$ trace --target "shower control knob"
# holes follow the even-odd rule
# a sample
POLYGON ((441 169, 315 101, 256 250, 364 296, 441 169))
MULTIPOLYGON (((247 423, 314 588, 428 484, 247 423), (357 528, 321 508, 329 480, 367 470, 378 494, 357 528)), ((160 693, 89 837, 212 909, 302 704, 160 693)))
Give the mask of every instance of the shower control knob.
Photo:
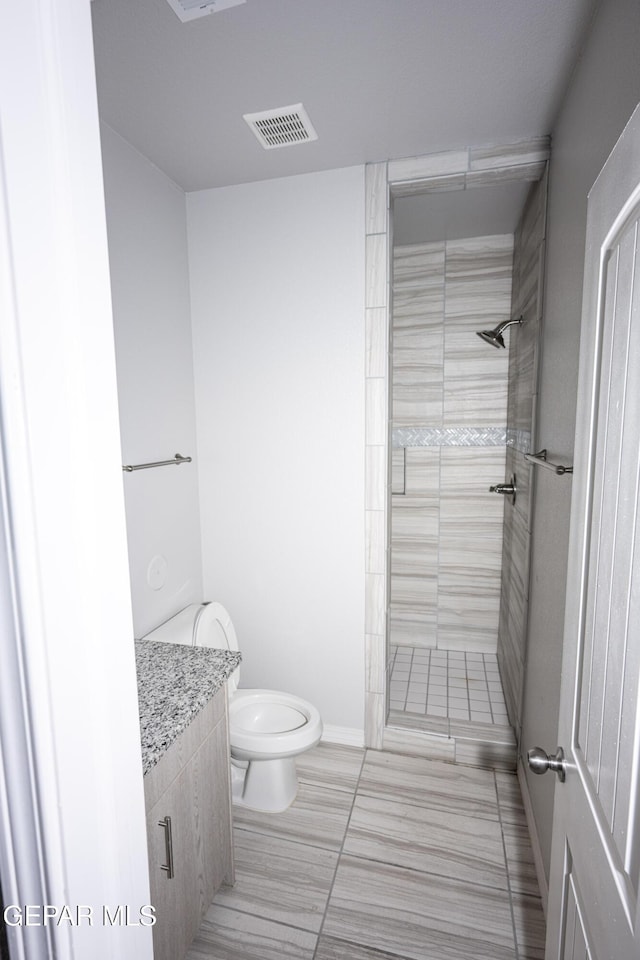
POLYGON ((515 504, 516 498, 516 480, 515 475, 511 475, 509 483, 499 483, 489 487, 489 491, 509 497, 512 504, 515 504))
POLYGON ((541 775, 550 770, 556 773, 560 781, 564 783, 566 776, 566 766, 563 748, 558 747, 555 754, 550 756, 541 747, 534 747, 527 752, 528 766, 533 773, 541 775))
POLYGON ((489 489, 490 492, 494 492, 499 494, 508 495, 513 495, 516 491, 514 485, 511 483, 502 483, 491 486, 489 489))

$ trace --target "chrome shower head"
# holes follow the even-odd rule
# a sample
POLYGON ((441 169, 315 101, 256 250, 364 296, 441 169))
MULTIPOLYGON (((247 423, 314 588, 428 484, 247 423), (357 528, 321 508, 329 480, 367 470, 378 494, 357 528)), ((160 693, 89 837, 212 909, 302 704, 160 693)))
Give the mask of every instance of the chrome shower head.
POLYGON ((500 347, 505 348, 504 340, 500 332, 496 330, 488 330, 484 331, 477 331, 477 335, 486 342, 495 347, 500 347))
POLYGON ((477 335, 486 342, 497 348, 505 348, 505 343, 502 334, 506 328, 514 324, 520 325, 525 321, 521 315, 520 318, 504 321, 492 330, 477 331, 477 335))

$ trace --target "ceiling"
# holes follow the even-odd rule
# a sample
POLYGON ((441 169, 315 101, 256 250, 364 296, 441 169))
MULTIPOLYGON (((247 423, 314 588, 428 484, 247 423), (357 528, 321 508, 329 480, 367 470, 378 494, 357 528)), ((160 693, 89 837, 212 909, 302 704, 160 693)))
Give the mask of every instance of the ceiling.
POLYGON ((253 0, 183 24, 165 0, 93 0, 92 6, 100 117, 186 191, 273 178, 393 158, 432 153, 464 146, 515 141, 549 133, 596 0, 253 0), (316 142, 264 151, 242 119, 243 114, 303 102, 318 135, 316 142))

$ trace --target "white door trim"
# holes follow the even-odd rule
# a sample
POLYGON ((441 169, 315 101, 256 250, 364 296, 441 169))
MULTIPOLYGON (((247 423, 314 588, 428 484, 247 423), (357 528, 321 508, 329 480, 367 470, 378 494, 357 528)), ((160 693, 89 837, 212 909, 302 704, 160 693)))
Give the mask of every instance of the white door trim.
POLYGON ((33 779, 11 788, 28 792, 29 816, 40 828, 40 843, 25 847, 10 808, 16 802, 5 789, 0 798, 0 828, 12 827, 12 844, 2 845, 4 900, 24 906, 35 896, 56 907, 90 906, 93 925, 65 922, 44 932, 38 925, 9 927, 11 957, 52 955, 61 958, 151 960, 151 928, 104 925, 101 906, 129 905, 133 921, 149 896, 143 789, 120 451, 115 366, 90 8, 88 0, 25 0, 2 8, 0 16, 0 141, 3 201, 0 211, 0 402, 8 495, 3 519, 10 519, 12 572, 5 569, 2 611, 17 684, 10 717, 2 720, 2 760, 5 779, 20 756, 7 750, 10 723, 25 734, 22 749, 30 748, 33 779))

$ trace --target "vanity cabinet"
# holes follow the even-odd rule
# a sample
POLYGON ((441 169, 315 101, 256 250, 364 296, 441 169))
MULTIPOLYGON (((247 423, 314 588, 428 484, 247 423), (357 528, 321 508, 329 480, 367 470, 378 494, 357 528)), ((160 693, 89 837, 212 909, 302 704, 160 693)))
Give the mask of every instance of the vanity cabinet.
POLYGON ((222 687, 144 777, 151 894, 151 902, 156 910, 156 923, 153 928, 154 960, 182 960, 218 888, 224 883, 233 883, 229 746, 227 718, 226 687, 222 687), (169 876, 169 857, 172 861, 173 875, 169 876))

